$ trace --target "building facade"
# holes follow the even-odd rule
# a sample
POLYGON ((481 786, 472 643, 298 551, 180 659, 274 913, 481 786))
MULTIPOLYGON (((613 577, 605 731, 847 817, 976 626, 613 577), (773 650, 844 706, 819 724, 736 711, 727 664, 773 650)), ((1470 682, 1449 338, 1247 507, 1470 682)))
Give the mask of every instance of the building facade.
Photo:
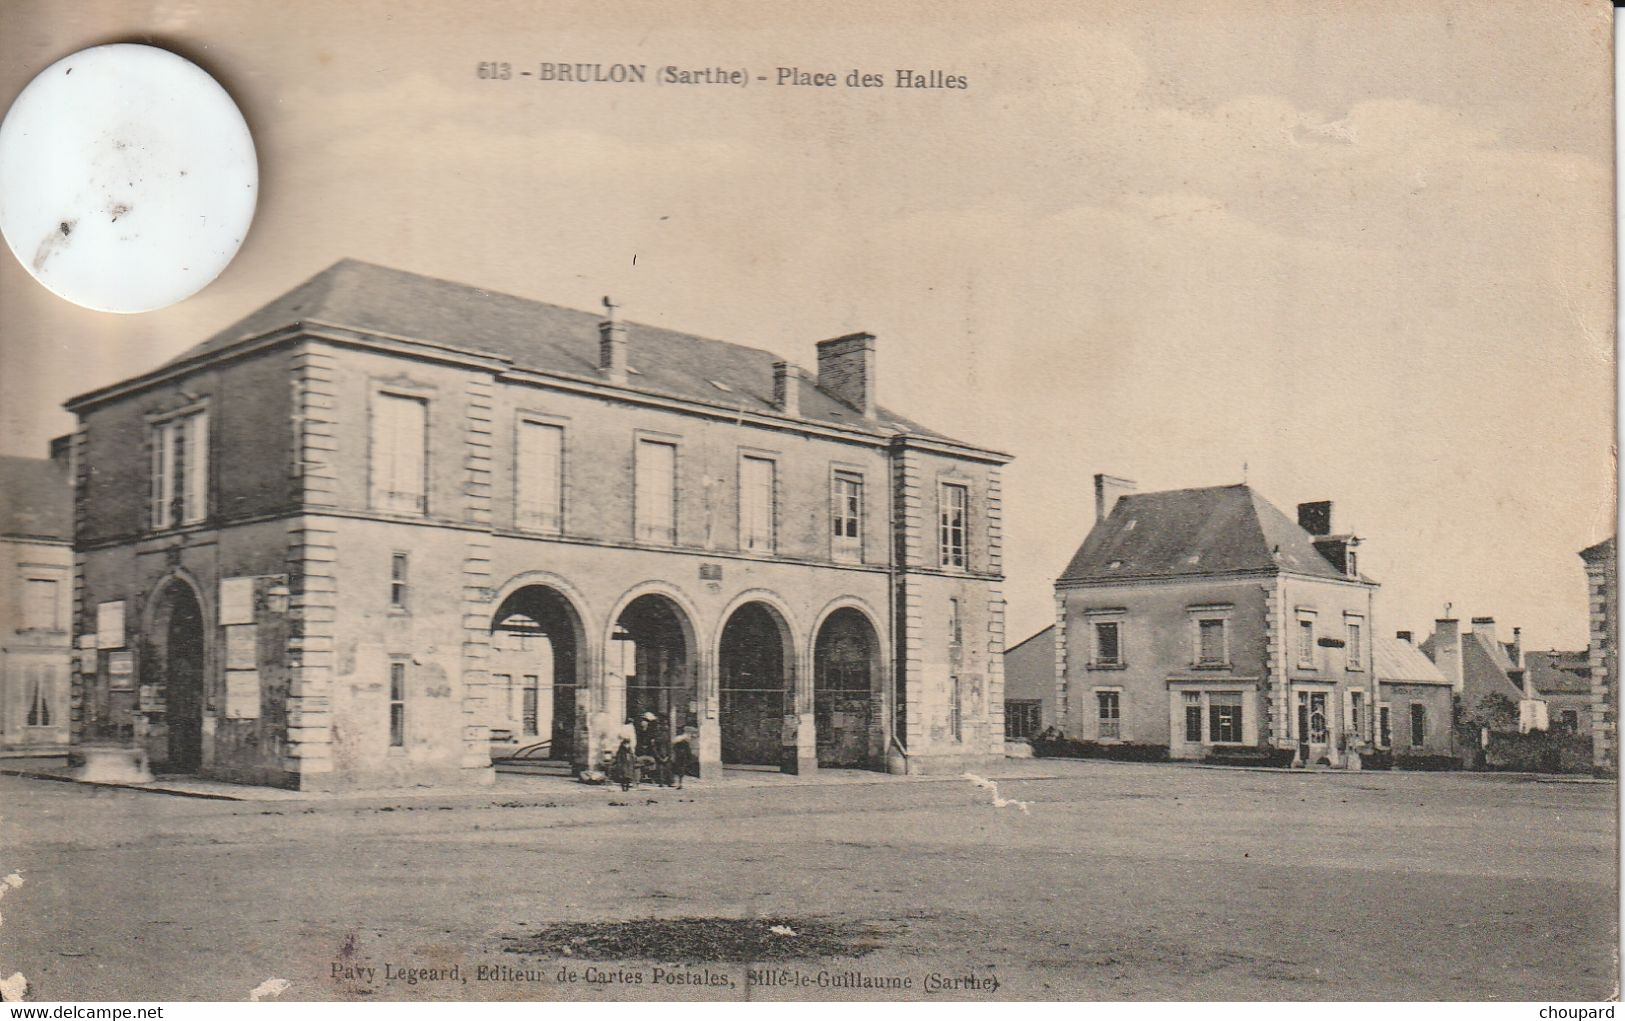
POLYGON ((1618 669, 1619 605, 1616 538, 1611 538, 1579 552, 1586 569, 1590 611, 1589 666, 1590 670, 1594 769, 1611 776, 1618 776, 1618 714, 1619 708, 1618 669))
POLYGON ((1539 698, 1547 703, 1550 729, 1589 738, 1592 734, 1592 698, 1589 651, 1532 650, 1522 654, 1527 686, 1539 698))
POLYGON ((1297 763, 1344 765, 1352 749, 1372 741, 1372 706, 1377 696, 1370 651, 1375 583, 1358 573, 1355 536, 1332 533, 1330 503, 1301 504, 1296 524, 1245 485, 1137 494, 1126 481, 1096 476, 1096 524, 1056 584, 1056 704, 1063 731, 1080 740, 1166 745, 1172 758, 1195 759, 1242 749, 1291 749, 1297 763))
POLYGON ((0 755, 61 754, 69 742, 70 699, 72 576, 72 494, 65 442, 53 445, 52 459, 0 457, 0 640, 0 755))
POLYGON ((1010 458, 933 433, 875 404, 875 338, 862 333, 819 343, 816 374, 762 351, 625 322, 609 303, 602 317, 346 260, 154 372, 77 398, 77 621, 82 643, 98 651, 81 684, 80 739, 139 745, 159 770, 307 789, 490 780, 492 739, 587 768, 600 763, 608 735, 625 719, 651 712, 695 748, 701 774, 731 762, 805 771, 823 767, 955 769, 1002 753, 1002 467, 1010 458))
POLYGON ((1004 658, 1004 703, 1005 735, 1007 740, 1025 740, 1036 736, 1057 723, 1055 708, 1055 626, 1051 625, 1007 649, 1004 658))
POLYGON ((1450 756, 1455 753, 1454 732, 1454 693, 1450 680, 1413 644, 1411 632, 1398 632, 1394 638, 1379 638, 1374 645, 1374 658, 1378 688, 1372 742, 1378 749, 1389 751, 1397 758, 1450 756))
POLYGON ((1436 619, 1433 632, 1419 647, 1450 682, 1460 704, 1460 720, 1493 730, 1547 730, 1550 724, 1549 705, 1527 679, 1521 649, 1521 637, 1508 644, 1500 641, 1494 617, 1482 616, 1471 619, 1471 630, 1463 634, 1457 618, 1436 619))

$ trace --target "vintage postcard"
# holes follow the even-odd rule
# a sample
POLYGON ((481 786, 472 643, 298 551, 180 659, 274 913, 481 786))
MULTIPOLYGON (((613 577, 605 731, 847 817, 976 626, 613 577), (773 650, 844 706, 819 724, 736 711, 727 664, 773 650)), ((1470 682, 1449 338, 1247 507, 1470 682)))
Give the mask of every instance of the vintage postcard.
MULTIPOLYGON (((0 195, 0 220, 43 222, 0 262, 0 998, 26 1002, 703 1000, 1530 1001, 1592 1008, 1619 995, 1613 14, 1607 3, 1455 0, 943 3, 194 2, 17 2, 0 9, 0 105, 71 54, 114 43, 162 49, 208 73, 240 112, 253 145, 196 174, 162 155, 189 119, 144 107, 106 136, 127 182, 72 216, 0 195), (125 315, 80 308, 62 277, 134 289, 146 276, 93 261, 177 225, 134 195, 157 182, 178 196, 249 174, 218 279, 164 308, 125 315)), ((10 166, 51 143, 46 133, 0 135, 10 166)))

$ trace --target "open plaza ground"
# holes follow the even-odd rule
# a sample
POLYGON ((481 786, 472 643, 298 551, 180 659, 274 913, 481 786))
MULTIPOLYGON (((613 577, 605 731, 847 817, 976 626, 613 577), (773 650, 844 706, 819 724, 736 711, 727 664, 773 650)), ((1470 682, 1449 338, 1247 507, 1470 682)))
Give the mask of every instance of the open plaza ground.
MULTIPOLYGON (((0 775, 0 873, 22 877, 0 904, 0 975, 24 974, 33 1000, 240 1000, 269 979, 287 980, 281 999, 899 998, 922 999, 1595 999, 1617 995, 1616 785, 1468 774, 1264 772, 1099 762, 1011 761, 995 792, 963 778, 898 778, 843 772, 812 782, 743 770, 678 790, 586 788, 556 776, 501 776, 495 789, 320 799, 244 789, 256 800, 211 800, 0 775), (675 919, 678 952, 602 960, 592 923, 675 919), (755 964, 728 951, 733 920, 784 926, 755 964)), ((603 931, 636 942, 639 927, 603 931)))

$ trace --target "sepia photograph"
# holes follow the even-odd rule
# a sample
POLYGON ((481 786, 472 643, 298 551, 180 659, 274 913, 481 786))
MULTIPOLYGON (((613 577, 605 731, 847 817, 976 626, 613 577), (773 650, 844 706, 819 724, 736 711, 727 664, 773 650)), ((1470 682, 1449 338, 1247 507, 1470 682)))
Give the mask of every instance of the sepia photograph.
POLYGON ((210 1002, 681 1001, 1536 1003, 1609 1018, 1620 991, 1614 8, 1592 0, 752 2, 13 0, 0 9, 0 672, 0 1000, 12 1005, 122 1003, 138 1012, 210 1002))

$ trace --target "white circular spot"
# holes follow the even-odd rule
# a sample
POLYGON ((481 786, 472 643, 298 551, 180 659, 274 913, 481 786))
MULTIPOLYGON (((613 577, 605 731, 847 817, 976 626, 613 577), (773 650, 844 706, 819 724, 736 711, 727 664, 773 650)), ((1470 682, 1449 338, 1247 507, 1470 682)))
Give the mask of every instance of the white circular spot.
POLYGON ((258 193, 257 157, 248 127, 232 99, 206 71, 169 51, 135 43, 88 48, 58 61, 35 78, 16 98, 0 127, 0 230, 13 254, 38 281, 64 299, 93 310, 130 313, 160 309, 191 296, 220 274, 236 254, 252 220, 258 193))

